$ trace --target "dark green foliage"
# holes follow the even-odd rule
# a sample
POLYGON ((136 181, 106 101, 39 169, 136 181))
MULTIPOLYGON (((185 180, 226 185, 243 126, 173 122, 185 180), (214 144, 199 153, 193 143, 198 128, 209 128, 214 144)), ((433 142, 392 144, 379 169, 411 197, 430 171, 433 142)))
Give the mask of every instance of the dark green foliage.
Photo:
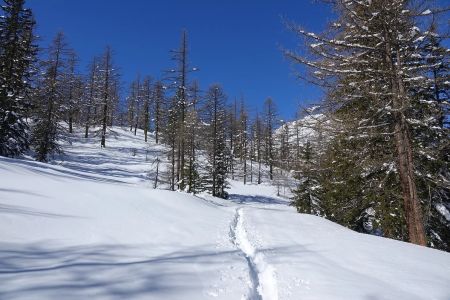
POLYGON ((32 13, 29 9, 24 9, 24 0, 4 0, 2 7, 2 11, 4 15, 0 20, 0 155, 5 156, 16 156, 21 154, 29 147, 28 126, 26 119, 26 115, 30 107, 30 96, 31 92, 29 82, 31 80, 32 66, 35 60, 37 49, 33 42, 33 29, 35 24, 32 13))
POLYGON ((226 112, 225 103, 226 97, 222 89, 219 85, 212 85, 207 92, 205 107, 205 120, 207 124, 206 142, 207 148, 208 163, 206 168, 208 175, 204 178, 205 184, 208 190, 211 191, 212 195, 217 197, 226 198, 227 196, 225 189, 227 185, 227 180, 228 166, 227 166, 229 151, 226 145, 226 127, 226 112))
POLYGON ((324 214, 324 212, 319 202, 321 198, 322 189, 319 178, 320 174, 316 161, 317 155, 314 155, 310 141, 307 141, 300 151, 300 158, 302 162, 302 165, 298 174, 297 175, 300 183, 294 193, 295 195, 291 204, 291 205, 295 206, 298 212, 312 214, 320 216, 324 214))
MULTIPOLYGON (((42 118, 37 119, 33 129, 33 133, 32 140, 35 147, 35 154, 36 160, 43 162, 48 162, 48 156, 52 154, 61 152, 61 149, 57 141, 58 139, 58 133, 60 130, 57 123, 51 118, 42 118)), ((51 115, 50 109, 44 112, 51 115)))
POLYGON ((431 66, 428 70, 423 82, 419 85, 411 87, 410 91, 412 103, 409 115, 415 151, 416 171, 418 191, 424 210, 424 221, 429 243, 433 247, 450 251, 450 221, 446 219, 440 211, 444 208, 450 210, 450 188, 448 182, 450 176, 449 171, 449 161, 450 145, 448 121, 449 95, 448 66, 449 55, 445 48, 440 45, 442 39, 436 32, 433 24, 429 38, 422 49, 422 55, 423 63, 431 66))

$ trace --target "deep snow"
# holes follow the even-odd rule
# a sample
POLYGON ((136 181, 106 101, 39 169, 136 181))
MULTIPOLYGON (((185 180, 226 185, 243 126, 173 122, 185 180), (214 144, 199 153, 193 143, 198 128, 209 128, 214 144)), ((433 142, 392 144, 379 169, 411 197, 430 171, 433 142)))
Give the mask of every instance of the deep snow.
POLYGON ((287 200, 276 196, 276 189, 269 185, 245 185, 231 181, 230 200, 220 200, 205 194, 195 196, 183 193, 152 189, 156 157, 164 158, 164 147, 155 144, 152 138, 148 144, 143 143, 142 131, 136 137, 126 130, 115 128, 108 138, 106 149, 100 149, 98 138, 84 140, 79 133, 64 143, 65 155, 57 157, 53 164, 44 164, 26 160, 0 158, 0 299, 347 299, 431 299, 450 300, 450 254, 401 242, 356 233, 321 218, 296 213, 287 200))

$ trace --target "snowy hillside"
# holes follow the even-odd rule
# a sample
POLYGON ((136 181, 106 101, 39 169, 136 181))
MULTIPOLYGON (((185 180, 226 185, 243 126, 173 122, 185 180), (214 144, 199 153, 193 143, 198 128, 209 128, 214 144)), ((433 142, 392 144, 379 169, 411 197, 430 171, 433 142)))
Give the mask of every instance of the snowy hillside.
POLYGON ((115 128, 108 138, 106 149, 100 149, 97 137, 85 141, 80 135, 64 143, 65 154, 58 157, 53 165, 26 160, 0 158, 0 299, 321 299, 424 299, 450 300, 450 254, 397 241, 359 234, 321 218, 296 213, 287 200, 276 196, 276 188, 266 185, 245 185, 231 181, 230 200, 220 200, 207 195, 197 196, 152 188, 156 157, 164 158, 164 148, 152 140, 147 144, 143 142, 142 131, 136 137, 126 130, 115 128))
POLYGON ((328 127, 328 123, 325 119, 325 116, 321 114, 312 114, 291 122, 287 122, 275 130, 275 134, 278 136, 286 135, 287 133, 289 143, 294 145, 298 143, 300 146, 304 145, 308 141, 313 142, 317 142, 320 138, 324 138, 318 130, 323 130, 328 127))

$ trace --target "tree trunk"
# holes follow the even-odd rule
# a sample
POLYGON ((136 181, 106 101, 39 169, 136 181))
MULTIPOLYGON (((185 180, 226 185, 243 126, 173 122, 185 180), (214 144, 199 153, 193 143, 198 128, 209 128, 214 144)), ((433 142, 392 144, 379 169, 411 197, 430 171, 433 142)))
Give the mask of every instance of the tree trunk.
POLYGON ((410 242, 416 244, 426 246, 426 237, 423 222, 422 212, 417 192, 414 176, 414 166, 411 141, 410 141, 408 125, 404 114, 405 106, 405 101, 407 97, 402 79, 399 70, 401 70, 401 60, 398 50, 396 54, 398 62, 394 63, 391 58, 392 54, 391 46, 388 41, 386 44, 386 59, 391 67, 392 74, 392 78, 391 82, 393 94, 393 107, 396 115, 394 127, 395 131, 395 141, 399 171, 400 183, 403 195, 404 209, 410 242))
POLYGON ((105 101, 103 109, 102 132, 101 143, 101 147, 106 147, 106 135, 107 117, 107 106, 108 108, 107 101, 107 97, 105 97, 105 101))
POLYGON ((171 157, 171 190, 174 191, 175 189, 175 142, 172 142, 171 157))
POLYGON ((104 94, 103 113, 102 128, 101 147, 106 147, 106 136, 107 116, 108 106, 109 86, 110 58, 110 50, 109 47, 106 51, 105 56, 105 79, 104 94))
POLYGON ((187 52, 187 48, 186 33, 184 30, 183 35, 181 53, 181 96, 181 115, 180 138, 180 151, 179 172, 180 176, 179 181, 179 189, 182 190, 184 189, 184 184, 185 176, 184 172, 185 160, 185 121, 186 99, 186 78, 187 56, 186 58, 187 52))
POLYGON ((259 160, 258 163, 258 184, 261 184, 261 160, 259 160))
POLYGON ((72 112, 69 112, 70 116, 69 117, 69 133, 73 133, 73 119, 72 112))
POLYGON ((404 207, 410 242, 416 244, 426 246, 426 240, 421 207, 417 194, 416 184, 414 178, 414 171, 412 151, 404 116, 401 116, 401 120, 395 124, 395 139, 398 158, 399 174, 403 197, 404 207))
MULTIPOLYGON (((244 167, 244 181, 243 179, 244 186, 247 182, 247 163, 246 154, 244 151, 244 157, 243 161, 244 167)), ((245 145, 244 147, 246 147, 245 145)))
POLYGON ((158 184, 159 170, 159 162, 160 164, 159 156, 156 160, 157 164, 156 168, 156 172, 154 184, 154 189, 156 189, 158 184))

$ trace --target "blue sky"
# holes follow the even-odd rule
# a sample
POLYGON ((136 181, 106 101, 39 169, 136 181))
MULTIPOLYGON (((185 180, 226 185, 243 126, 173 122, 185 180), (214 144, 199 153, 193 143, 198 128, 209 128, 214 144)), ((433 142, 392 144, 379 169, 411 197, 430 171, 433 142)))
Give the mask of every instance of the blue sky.
POLYGON ((280 20, 282 15, 314 31, 320 31, 331 18, 331 10, 326 6, 310 0, 282 0, 276 1, 240 0, 217 1, 211 0, 193 0, 189 1, 175 0, 130 0, 126 1, 112 0, 79 0, 75 1, 49 0, 30 0, 26 4, 33 9, 37 22, 37 33, 41 38, 40 44, 45 47, 58 31, 64 31, 71 47, 75 49, 81 59, 80 68, 83 70, 92 57, 103 52, 106 45, 111 45, 115 53, 115 61, 122 75, 123 87, 126 93, 130 81, 138 74, 159 77, 163 71, 173 67, 169 51, 178 47, 182 29, 186 29, 188 33, 191 65, 200 68, 199 72, 191 74, 191 79, 197 78, 203 91, 212 83, 221 83, 231 100, 242 95, 252 110, 261 109, 263 102, 269 95, 276 101, 281 118, 292 118, 299 103, 306 104, 321 97, 318 89, 296 79, 289 62, 284 59, 279 47, 296 48, 298 41, 294 34, 288 31, 280 20))

